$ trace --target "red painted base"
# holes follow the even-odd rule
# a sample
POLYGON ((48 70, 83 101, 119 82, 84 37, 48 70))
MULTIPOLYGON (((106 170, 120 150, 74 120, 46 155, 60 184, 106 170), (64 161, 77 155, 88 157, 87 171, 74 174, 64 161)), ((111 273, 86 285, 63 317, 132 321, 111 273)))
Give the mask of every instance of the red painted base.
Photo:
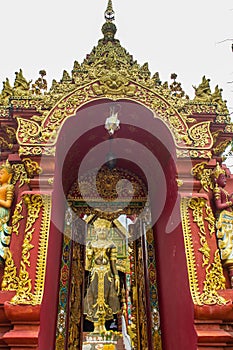
POLYGON ((11 350, 26 349, 38 349, 38 344, 40 312, 40 306, 22 305, 13 305, 8 302, 4 304, 5 313, 7 317, 11 322, 12 329, 4 334, 2 338, 11 350))

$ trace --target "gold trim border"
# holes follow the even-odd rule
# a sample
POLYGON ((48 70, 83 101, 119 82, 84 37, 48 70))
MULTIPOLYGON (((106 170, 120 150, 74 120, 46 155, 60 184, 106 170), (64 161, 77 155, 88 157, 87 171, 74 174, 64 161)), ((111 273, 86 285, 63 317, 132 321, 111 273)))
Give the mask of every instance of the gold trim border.
POLYGON ((50 195, 42 195, 43 207, 42 219, 40 232, 39 245, 37 262, 36 271, 35 285, 34 290, 34 295, 37 296, 37 301, 39 305, 42 301, 42 300, 44 289, 46 266, 48 247, 49 233, 51 214, 51 208, 52 200, 50 195))
POLYGON ((186 254, 187 265, 189 281, 190 288, 191 294, 194 304, 200 305, 204 305, 203 304, 200 300, 200 294, 197 275, 195 256, 192 238, 192 236, 189 218, 189 211, 188 209, 191 198, 181 198, 181 203, 180 205, 182 221, 182 225, 184 237, 185 250, 186 254))

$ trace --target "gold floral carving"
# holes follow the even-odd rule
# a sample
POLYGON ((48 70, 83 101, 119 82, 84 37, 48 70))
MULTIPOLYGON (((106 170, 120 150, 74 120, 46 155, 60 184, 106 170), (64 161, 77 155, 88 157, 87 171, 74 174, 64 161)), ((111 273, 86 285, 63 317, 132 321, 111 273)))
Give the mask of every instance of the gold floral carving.
POLYGON ((191 139, 193 142, 192 147, 199 148, 203 148, 207 149, 208 147, 209 149, 211 148, 213 144, 213 139, 210 130, 210 124, 209 120, 208 122, 204 121, 206 122, 197 123, 197 124, 192 126, 189 130, 189 135, 191 139))
POLYGON ((103 95, 115 95, 126 96, 133 97, 135 93, 137 88, 135 84, 130 83, 130 82, 125 76, 121 75, 116 71, 115 72, 113 71, 114 72, 110 72, 105 76, 101 77, 99 83, 97 83, 93 84, 93 89, 94 93, 98 96, 103 95))
POLYGON ((181 187, 184 183, 182 179, 176 179, 177 185, 179 187, 181 187))
POLYGON ((9 116, 9 109, 8 105, 6 106, 2 106, 1 104, 0 109, 0 116, 3 118, 8 118, 9 116))
POLYGON ((17 290, 19 280, 17 274, 17 270, 10 250, 9 248, 6 252, 6 255, 4 273, 2 283, 2 290, 8 291, 13 290, 17 290))
POLYGON ((225 131, 227 133, 233 133, 233 124, 230 124, 226 125, 224 132, 225 131))
POLYGON ((206 269, 206 278, 204 282, 204 285, 203 292, 200 297, 200 300, 203 304, 208 305, 218 304, 219 305, 224 305, 228 302, 216 292, 219 290, 224 289, 225 289, 225 278, 223 274, 223 271, 220 257, 218 248, 215 252, 214 257, 214 261, 213 263, 208 265, 206 269))
POLYGON ((23 162, 24 165, 29 178, 32 178, 33 176, 38 175, 42 173, 42 169, 38 164, 36 161, 33 161, 29 158, 25 158, 24 157, 23 162))
POLYGON ((189 208, 191 208, 193 213, 193 220, 197 225, 199 229, 198 233, 200 238, 201 249, 197 249, 203 254, 202 258, 203 262, 202 266, 208 265, 210 260, 210 250, 209 246, 207 242, 205 228, 203 214, 203 208, 205 208, 206 204, 206 200, 203 198, 191 198, 189 202, 189 208))
POLYGON ((48 181, 49 185, 53 185, 54 183, 54 177, 52 177, 48 179, 48 181))
POLYGON ((50 216, 50 198, 36 194, 32 195, 26 194, 23 198, 27 208, 27 219, 25 231, 25 235, 22 247, 22 259, 21 259, 18 279, 18 285, 16 290, 16 294, 10 302, 14 304, 28 304, 35 305, 40 303, 43 293, 43 288, 45 273, 45 263, 47 251, 48 232, 48 228, 50 216), (38 218, 42 207, 44 207, 42 218, 42 223, 40 229, 40 236, 38 258, 36 270, 36 277, 34 294, 32 291, 32 282, 27 269, 30 265, 30 250, 34 247, 31 243, 32 237, 35 230, 34 224, 38 218))
POLYGON ((6 149, 11 150, 13 148, 13 144, 8 142, 5 138, 1 137, 0 138, 0 145, 2 149, 6 149))
MULTIPOLYGON (((187 263, 189 280, 190 288, 192 297, 194 304, 199 305, 215 305, 213 304, 223 305, 228 302, 218 294, 218 290, 225 289, 225 280, 218 250, 214 253, 214 261, 211 263, 207 256, 204 258, 209 261, 205 270, 205 279, 203 283, 203 291, 204 292, 200 293, 199 284, 197 274, 197 269, 195 253, 189 216, 189 210, 190 206, 196 210, 196 214, 193 215, 196 216, 196 222, 199 222, 202 231, 201 234, 201 239, 204 235, 203 226, 203 221, 200 217, 200 209, 195 209, 196 205, 200 205, 200 207, 204 208, 204 204, 203 201, 199 201, 199 198, 195 199, 191 198, 182 198, 181 203, 182 227, 183 227, 184 239, 187 263)), ((207 216, 211 221, 210 225, 213 226, 212 217, 213 213, 210 212, 211 208, 207 206, 207 216)), ((212 230, 209 234, 212 235, 212 230)), ((203 242, 205 244, 205 238, 203 242)), ((205 201, 202 197, 201 199, 205 201)))
POLYGON ((17 139, 20 139, 21 143, 25 144, 29 143, 30 144, 37 143, 37 137, 39 138, 40 133, 41 129, 39 125, 35 122, 31 120, 24 119, 20 117, 18 117, 18 122, 17 139))
POLYGON ((26 156, 30 155, 37 156, 42 154, 45 155, 54 156, 56 151, 55 147, 46 147, 34 146, 23 146, 19 147, 19 154, 22 156, 26 156))
POLYGON ((208 168, 205 166, 209 163, 205 162, 204 162, 196 164, 193 168, 192 167, 191 173, 196 179, 200 180, 202 187, 206 192, 209 192, 209 189, 213 189, 213 182, 211 178, 212 171, 213 170, 208 168))
POLYGON ((231 119, 230 115, 223 115, 219 114, 221 115, 217 115, 215 121, 217 122, 215 123, 223 124, 227 124, 231 123, 231 119))
POLYGON ((227 147, 231 142, 232 141, 228 139, 228 140, 223 141, 219 143, 216 147, 213 148, 213 153, 216 155, 220 155, 224 152, 227 147))
POLYGON ((116 168, 112 170, 104 166, 96 173, 96 168, 88 172, 73 183, 71 188, 67 197, 69 204, 76 213, 81 214, 85 207, 85 214, 98 214, 102 210, 102 216, 108 220, 112 220, 117 218, 122 213, 130 215, 139 213, 147 201, 147 190, 141 179, 129 171, 120 168, 116 168), (130 182, 131 186, 126 189, 125 182, 126 181, 130 182), (128 205, 133 201, 133 206, 128 205), (96 203, 91 207, 90 203, 96 203), (95 187, 91 185, 95 183, 95 187))
POLYGON ((30 250, 35 247, 30 243, 32 239, 32 236, 35 230, 35 227, 33 227, 34 223, 38 219, 41 208, 43 204, 42 197, 39 195, 31 195, 27 194, 23 198, 27 208, 28 213, 27 214, 27 219, 24 239, 22 247, 22 260, 25 265, 30 266, 30 250))
POLYGON ((41 104, 43 104, 43 99, 41 96, 19 97, 13 96, 10 101, 12 107, 16 109, 38 109, 38 111, 41 107, 41 104))
POLYGON ((216 220, 212 210, 210 206, 209 207, 207 203, 206 204, 206 211, 207 217, 206 215, 205 219, 208 223, 208 227, 210 236, 211 238, 215 232, 216 224, 216 220))
POLYGON ((159 93, 149 89, 137 83, 124 79, 118 75, 118 77, 113 74, 95 81, 81 88, 76 89, 59 101, 48 114, 47 111, 44 119, 41 124, 31 120, 26 120, 22 118, 18 118, 19 126, 17 132, 17 140, 21 146, 20 150, 20 154, 25 155, 30 154, 40 154, 44 153, 44 149, 55 145, 61 127, 66 119, 74 115, 81 106, 87 102, 97 98, 104 93, 104 96, 114 100, 121 98, 133 91, 133 99, 143 104, 152 110, 156 116, 165 122, 172 132, 177 146, 184 148, 188 146, 194 148, 209 149, 212 145, 212 139, 209 127, 209 122, 203 122, 193 126, 189 130, 185 120, 171 104, 166 100, 159 93), (115 81, 116 86, 110 88, 111 82, 113 85, 113 75, 116 79, 115 81), (117 85, 118 78, 121 83, 117 85), (110 81, 105 80, 109 77, 110 81), (110 93, 111 88, 114 92, 110 93), (24 149, 29 146, 31 148, 24 149))
POLYGON ((209 114, 216 114, 216 106, 208 103, 202 103, 202 104, 192 101, 187 101, 184 107, 183 108, 183 113, 187 114, 189 117, 189 115, 206 113, 209 114))
POLYGON ((32 281, 27 270, 26 266, 23 261, 21 261, 20 266, 19 277, 18 275, 17 280, 18 284, 16 290, 16 295, 12 298, 11 303, 14 304, 26 304, 35 305, 34 297, 31 291, 32 289, 32 281))
MULTIPOLYGON (((19 280, 17 275, 17 271, 10 249, 8 249, 6 255, 5 265, 3 278, 2 283, 2 290, 16 290, 18 285, 19 280)), ((18 204, 17 202, 12 219, 12 234, 14 234, 18 235, 19 233, 20 220, 24 219, 22 213, 21 215, 22 209, 22 201, 23 203, 22 199, 18 204)))
MULTIPOLYGON (((13 127, 6 125, 3 124, 1 127, 4 131, 7 136, 8 139, 13 143, 17 142, 16 141, 16 129, 13 127)), ((1 116, 1 111, 0 114, 1 116)))
POLYGON ((178 158, 189 158, 198 159, 196 158, 211 159, 212 157, 212 152, 207 150, 183 150, 177 149, 176 152, 178 158))
POLYGON ((20 220, 24 219, 23 218, 22 211, 22 205, 23 201, 21 200, 20 202, 16 204, 13 216, 12 217, 12 233, 15 233, 17 236, 19 233, 20 220))
POLYGON ((15 185, 18 180, 19 182, 19 187, 22 187, 25 183, 29 183, 30 181, 30 180, 27 175, 27 173, 25 169, 24 164, 13 164, 12 167, 14 171, 14 175, 11 183, 15 185))

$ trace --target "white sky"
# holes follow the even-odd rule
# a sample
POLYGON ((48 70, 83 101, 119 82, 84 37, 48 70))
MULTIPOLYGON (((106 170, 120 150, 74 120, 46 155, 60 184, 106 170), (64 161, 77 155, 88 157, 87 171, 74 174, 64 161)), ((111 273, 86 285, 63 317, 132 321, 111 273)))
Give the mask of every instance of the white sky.
MULTIPOLYGON (((228 102, 228 106, 233 113, 233 84, 227 83, 233 80, 233 54, 231 50, 231 41, 227 41, 220 44, 218 42, 233 37, 232 21, 233 17, 233 1, 201 0, 190 1, 180 0, 164 0, 160 1, 152 0, 112 0, 116 16, 115 23, 118 29, 116 37, 120 39, 121 43, 134 57, 141 64, 148 62, 152 73, 159 71, 162 82, 170 79, 170 74, 174 72, 178 74, 177 80, 182 82, 183 87, 190 97, 194 96, 192 85, 198 85, 203 75, 211 79, 211 86, 213 90, 216 84, 223 88, 223 96, 228 102)), ((12 0, 10 1, 1 1, 0 15, 1 48, 0 63, 0 84, 7 76, 13 86, 15 72, 22 68, 24 75, 28 80, 37 79, 39 70, 44 68, 47 72, 47 79, 50 84, 53 78, 60 80, 64 69, 71 71, 75 60, 82 62, 85 56, 102 36, 101 27, 104 22, 104 13, 108 0, 63 0, 12 0)))

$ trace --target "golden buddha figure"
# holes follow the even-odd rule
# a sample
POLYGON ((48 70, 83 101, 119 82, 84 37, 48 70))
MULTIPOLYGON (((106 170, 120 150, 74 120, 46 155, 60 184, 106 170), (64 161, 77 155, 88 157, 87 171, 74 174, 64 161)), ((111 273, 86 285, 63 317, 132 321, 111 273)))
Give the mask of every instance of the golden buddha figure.
POLYGON ((108 234, 112 223, 107 220, 98 218, 94 223, 94 228, 96 236, 96 240, 89 242, 86 249, 86 268, 90 273, 90 282, 87 288, 87 292, 84 301, 84 314, 86 314, 86 319, 94 323, 94 333, 101 333, 106 331, 105 322, 114 318, 114 316, 120 309, 120 305, 118 296, 120 288, 120 284, 119 277, 116 266, 117 254, 115 243, 108 239, 108 234))
POLYGON ((0 166, 0 258, 2 263, 5 259, 6 251, 10 243, 11 232, 10 228, 7 224, 9 220, 10 213, 10 209, 12 204, 13 199, 14 187, 11 183, 11 180, 13 175, 13 171, 8 161, 0 166))

